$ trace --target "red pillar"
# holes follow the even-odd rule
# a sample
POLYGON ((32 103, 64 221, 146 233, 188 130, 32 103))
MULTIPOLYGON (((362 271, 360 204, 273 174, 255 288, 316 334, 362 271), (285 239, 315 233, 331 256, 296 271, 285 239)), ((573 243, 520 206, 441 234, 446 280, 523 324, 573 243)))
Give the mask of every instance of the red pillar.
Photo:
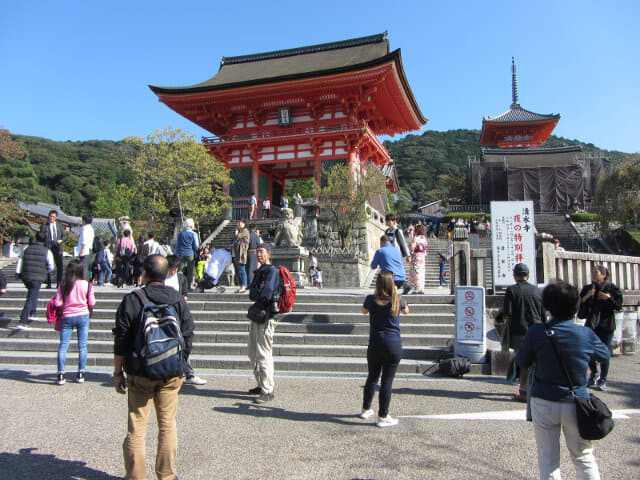
POLYGON ((252 173, 251 188, 252 192, 256 195, 257 198, 258 194, 258 181, 259 175, 258 162, 254 161, 252 165, 252 173))

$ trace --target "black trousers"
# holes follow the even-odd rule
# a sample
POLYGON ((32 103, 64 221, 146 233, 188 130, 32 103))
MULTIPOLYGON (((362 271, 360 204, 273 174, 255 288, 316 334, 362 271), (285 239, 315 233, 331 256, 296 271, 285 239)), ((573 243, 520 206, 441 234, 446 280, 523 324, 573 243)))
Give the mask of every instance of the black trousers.
POLYGON ((366 410, 370 409, 378 380, 382 373, 381 385, 379 396, 379 408, 378 413, 380 417, 386 417, 388 414, 392 390, 392 384, 400 361, 402 357, 402 343, 399 341, 389 341, 391 342, 380 343, 370 342, 367 352, 368 376, 364 387, 363 400, 363 409, 366 410))
MULTIPOLYGON (((61 283, 63 276, 63 262, 64 260, 63 255, 63 251, 62 246, 56 243, 51 245, 50 250, 52 253, 54 259, 56 272, 55 274, 56 278, 56 282, 58 285, 61 283)), ((47 276, 47 285, 51 286, 53 273, 48 271, 47 276)))
MULTIPOLYGON (((606 380, 608 375, 610 361, 609 359, 599 362, 592 359, 589 363, 590 374, 595 377, 597 374, 598 369, 597 367, 597 363, 600 363, 601 372, 600 373, 600 379, 606 380)), ((611 341, 613 337, 613 332, 604 332, 596 329, 595 332, 598 337, 609 349, 611 352, 611 341)))
POLYGON ((30 316, 34 315, 36 311, 39 293, 41 285, 41 281, 22 281, 27 289, 27 294, 26 301, 20 316, 20 324, 28 324, 30 316))

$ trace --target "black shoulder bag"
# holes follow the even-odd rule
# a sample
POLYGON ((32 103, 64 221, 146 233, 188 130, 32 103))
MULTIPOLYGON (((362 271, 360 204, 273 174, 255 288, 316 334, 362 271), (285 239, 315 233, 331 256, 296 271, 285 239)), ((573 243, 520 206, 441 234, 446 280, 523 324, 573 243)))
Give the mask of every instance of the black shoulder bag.
POLYGON ((554 351, 559 362, 575 403, 578 427, 580 436, 586 440, 598 440, 604 438, 614 427, 614 422, 611 412, 604 402, 591 393, 589 398, 578 397, 575 393, 570 375, 563 361, 558 348, 554 330, 553 331, 545 321, 546 333, 550 340, 554 351))

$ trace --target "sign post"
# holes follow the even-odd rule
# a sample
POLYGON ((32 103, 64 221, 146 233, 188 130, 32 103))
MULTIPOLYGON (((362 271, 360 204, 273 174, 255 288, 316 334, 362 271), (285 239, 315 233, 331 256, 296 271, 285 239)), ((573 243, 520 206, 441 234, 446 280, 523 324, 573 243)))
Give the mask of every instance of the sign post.
POLYGON ((472 363, 484 363, 486 359, 485 312, 485 292, 484 287, 468 286, 457 286, 456 291, 455 303, 456 313, 455 336, 454 352, 459 355, 469 358, 472 363))

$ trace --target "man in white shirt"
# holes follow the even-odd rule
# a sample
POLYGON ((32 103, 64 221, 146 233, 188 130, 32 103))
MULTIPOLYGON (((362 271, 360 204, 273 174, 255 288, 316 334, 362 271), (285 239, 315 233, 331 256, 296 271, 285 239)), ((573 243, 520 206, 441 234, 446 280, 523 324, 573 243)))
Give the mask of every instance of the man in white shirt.
POLYGON ((93 219, 90 215, 86 214, 82 216, 82 226, 78 240, 77 248, 78 256, 83 263, 83 272, 85 280, 90 280, 90 276, 92 260, 91 255, 95 233, 93 228, 91 225, 93 219))
POLYGON ((271 206, 270 200, 268 198, 262 201, 263 208, 263 219, 268 218, 270 218, 270 214, 271 206))
POLYGON ((147 246, 148 255, 153 255, 158 254, 166 257, 166 253, 159 243, 155 240, 155 236, 154 232, 149 232, 148 236, 148 240, 143 244, 147 246))

